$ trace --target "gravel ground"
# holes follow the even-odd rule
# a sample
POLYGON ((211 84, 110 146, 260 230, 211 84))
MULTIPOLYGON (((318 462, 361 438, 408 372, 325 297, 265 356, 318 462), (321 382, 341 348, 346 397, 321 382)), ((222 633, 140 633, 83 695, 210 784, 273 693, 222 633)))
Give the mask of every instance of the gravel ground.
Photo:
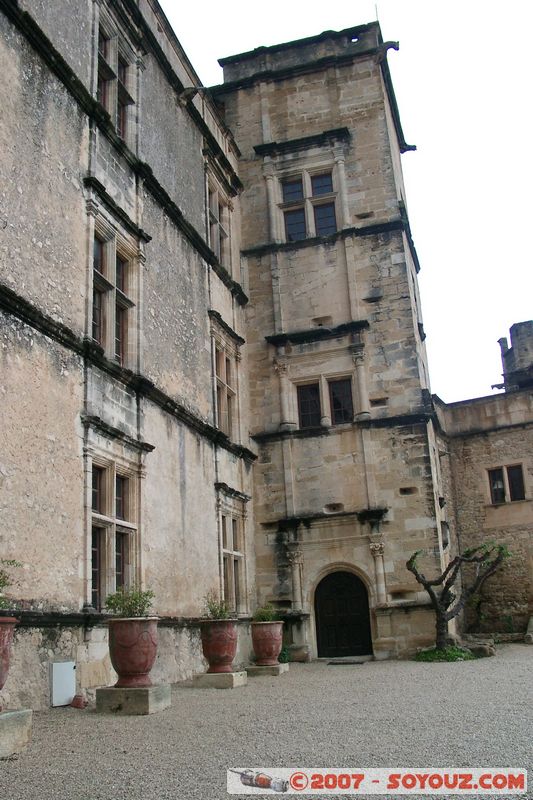
POLYGON ((291 664, 289 675, 249 679, 248 686, 229 691, 173 687, 172 709, 147 717, 116 717, 96 714, 94 710, 57 709, 34 714, 33 742, 27 751, 17 758, 0 761, 0 799, 9 800, 219 800, 226 795, 226 768, 231 767, 501 767, 532 768, 532 646, 508 645, 499 647, 497 657, 471 662, 432 664, 395 661, 336 666, 321 661, 307 665, 291 664))

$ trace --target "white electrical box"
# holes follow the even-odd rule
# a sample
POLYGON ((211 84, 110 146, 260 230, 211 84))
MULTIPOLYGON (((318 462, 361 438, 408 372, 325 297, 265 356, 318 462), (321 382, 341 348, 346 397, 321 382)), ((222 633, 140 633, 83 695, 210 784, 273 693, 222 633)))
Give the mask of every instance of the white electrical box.
POLYGON ((55 661, 50 663, 51 707, 65 706, 71 704, 76 692, 76 683, 75 662, 71 661, 55 661))

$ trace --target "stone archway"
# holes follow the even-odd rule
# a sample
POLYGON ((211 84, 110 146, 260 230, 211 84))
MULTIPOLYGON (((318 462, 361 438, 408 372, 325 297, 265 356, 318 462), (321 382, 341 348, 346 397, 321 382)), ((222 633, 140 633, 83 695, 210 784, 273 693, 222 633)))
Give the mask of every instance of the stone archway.
POLYGON ((349 571, 337 571, 329 574, 322 579, 316 588, 314 602, 318 657, 340 657, 366 655, 372 654, 372 644, 369 607, 367 590, 362 580, 349 571))

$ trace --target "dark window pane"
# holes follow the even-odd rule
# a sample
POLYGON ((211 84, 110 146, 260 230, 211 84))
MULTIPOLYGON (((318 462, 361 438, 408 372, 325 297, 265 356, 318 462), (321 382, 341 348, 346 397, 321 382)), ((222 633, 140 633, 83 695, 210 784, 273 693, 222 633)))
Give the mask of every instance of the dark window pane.
POLYGON ((353 421, 353 407, 351 383, 350 379, 341 379, 343 380, 331 381, 329 384, 332 422, 334 425, 351 422, 353 421))
POLYGON ((238 611, 240 604, 240 566, 239 559, 234 559, 233 561, 234 573, 233 577, 234 593, 234 610, 238 611))
POLYGON ((221 519, 222 523, 222 535, 223 549, 227 549, 227 520, 226 516, 223 515, 221 519))
POLYGON ((104 35, 101 29, 98 34, 98 50, 101 55, 105 58, 107 58, 108 50, 108 39, 104 35))
POLYGON ((238 520, 232 517, 233 550, 238 552, 240 550, 239 535, 239 531, 238 520))
POLYGON ((493 470, 489 470, 489 481, 491 496, 491 502, 494 504, 500 504, 505 502, 505 488, 503 478, 503 468, 498 468, 493 470))
POLYGON ((125 587, 125 572, 126 556, 127 534, 118 531, 115 538, 115 570, 116 590, 125 587))
POLYGON ((119 100, 117 104, 117 133, 120 138, 125 139, 126 135, 127 117, 127 105, 123 103, 119 100))
POLYGON ((285 219, 286 237, 288 242, 303 240, 306 236, 305 212, 303 208, 284 212, 285 219))
POLYGON ((116 518, 126 520, 127 518, 127 500, 128 480, 125 476, 116 475, 116 482, 115 496, 116 518))
POLYGON ((316 175, 311 177, 312 191, 312 195, 315 196, 328 193, 333 192, 332 176, 330 172, 329 174, 316 175))
POLYGON ((303 199, 303 184, 301 178, 297 178, 291 180, 283 181, 282 185, 283 199, 283 203, 296 202, 303 199))
POLYGON ((510 501, 525 500, 525 492, 523 474, 521 465, 511 466, 507 467, 507 472, 509 487, 510 501))
POLYGON ((126 274, 127 276, 127 261, 119 256, 117 254, 116 261, 116 284, 117 288, 125 294, 127 293, 126 274))
POLYGON ((91 604, 96 610, 100 610, 101 606, 102 561, 103 531, 101 528, 93 527, 92 530, 91 569, 91 604))
POLYGON ((93 466, 92 471, 92 510, 93 510, 99 513, 104 513, 104 497, 103 493, 104 481, 104 469, 99 467, 93 466))
POLYGON ((120 364, 124 363, 126 351, 126 330, 127 310, 118 304, 116 305, 115 326, 115 358, 120 364))
POLYGON ((297 387, 299 418, 300 428, 316 427, 320 426, 321 415, 319 386, 318 383, 297 387))
POLYGON ((105 243, 99 238, 95 237, 93 247, 93 267, 98 273, 104 274, 105 268, 105 243))
POLYGON ((92 320, 92 337, 98 344, 102 344, 103 338, 103 293, 97 290, 93 290, 93 297, 92 320))
POLYGON ((106 108, 107 108, 108 92, 108 81, 100 74, 98 75, 97 92, 97 99, 100 104, 106 108))
POLYGON ((231 608, 232 606, 231 579, 231 559, 229 555, 225 555, 223 559, 223 569, 224 591, 224 599, 228 607, 231 608))
POLYGON ((128 64, 123 58, 119 57, 118 60, 118 71, 117 69, 118 78, 124 86, 126 86, 127 72, 128 64))
POLYGON ((326 204, 314 206, 315 228, 317 237, 331 234, 336 232, 335 206, 334 202, 326 204))

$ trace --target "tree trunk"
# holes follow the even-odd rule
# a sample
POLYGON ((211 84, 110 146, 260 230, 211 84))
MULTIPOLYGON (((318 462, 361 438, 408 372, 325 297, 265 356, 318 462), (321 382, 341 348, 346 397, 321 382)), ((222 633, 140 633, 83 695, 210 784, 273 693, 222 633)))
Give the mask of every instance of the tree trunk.
POLYGON ((446 648, 448 631, 448 624, 445 616, 446 612, 440 609, 436 609, 436 650, 443 650, 446 648))

